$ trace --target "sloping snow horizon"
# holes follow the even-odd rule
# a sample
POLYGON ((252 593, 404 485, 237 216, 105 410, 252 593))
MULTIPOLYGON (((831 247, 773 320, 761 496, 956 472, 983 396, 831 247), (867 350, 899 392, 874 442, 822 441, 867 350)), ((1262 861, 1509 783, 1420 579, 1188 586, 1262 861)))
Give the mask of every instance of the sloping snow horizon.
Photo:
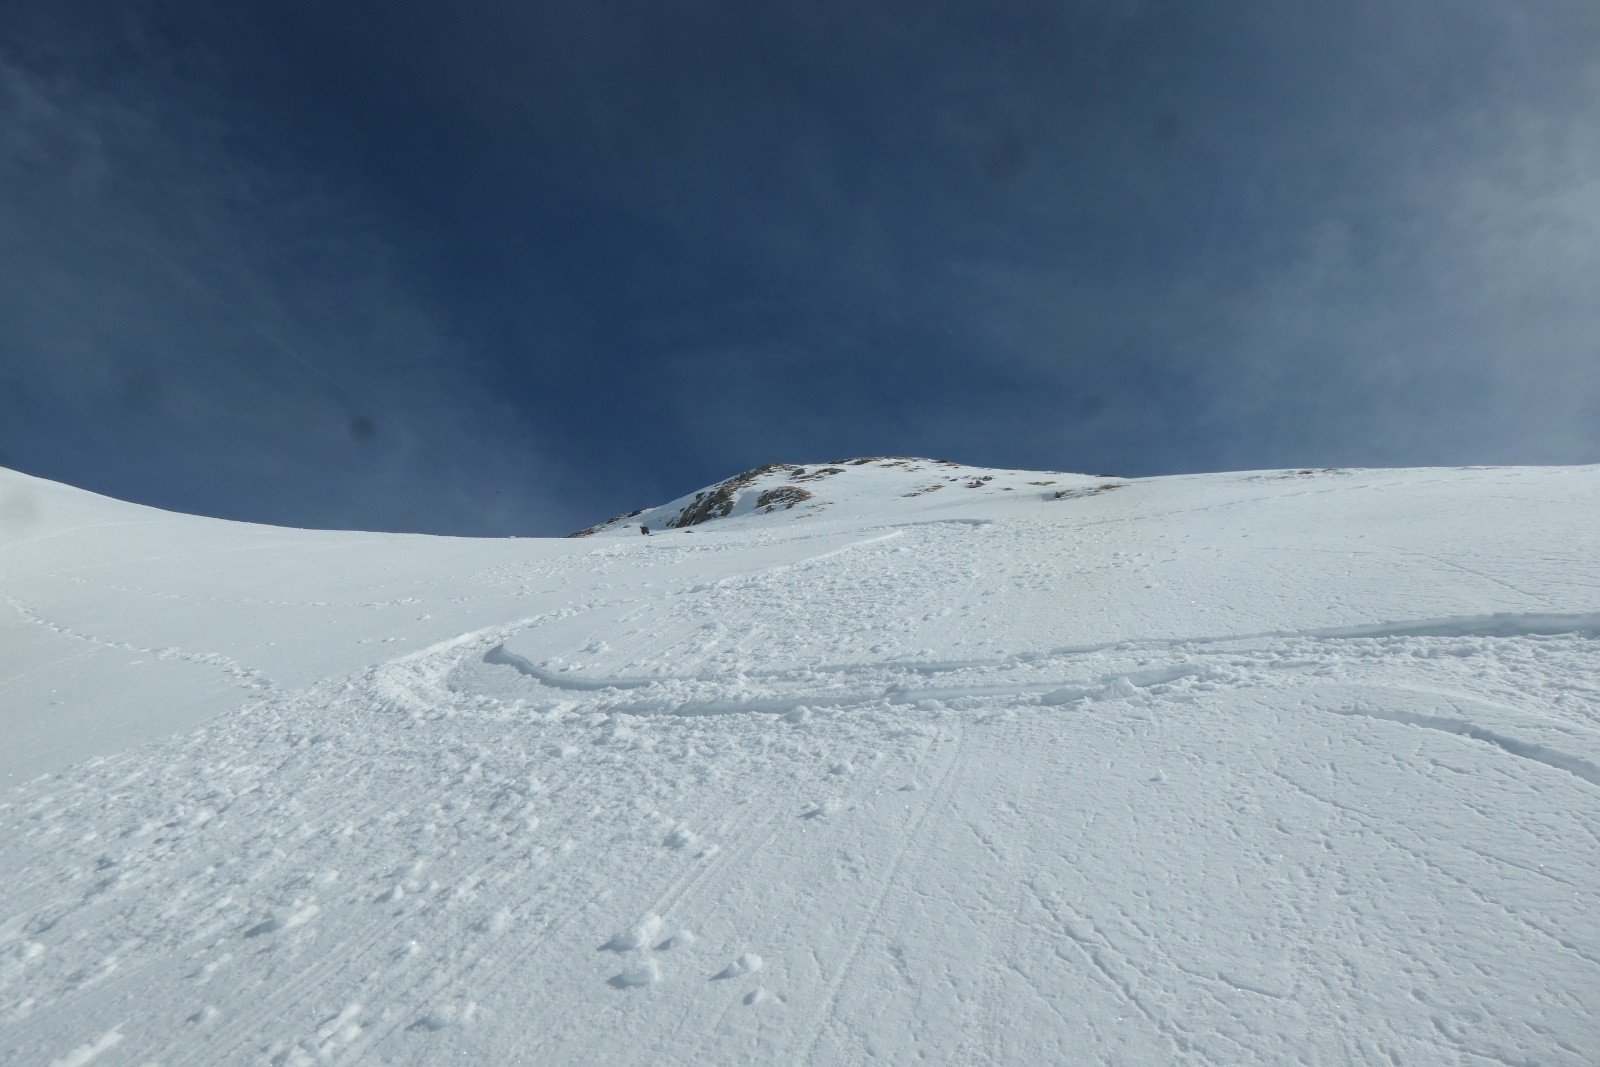
POLYGON ((796 1062, 1597 1063, 1600 1054, 1600 467, 1270 471, 1128 479, 881 458, 765 467, 565 538, 492 540, 280 529, 159 512, 0 469, 0 864, 0 1063, 594 1063, 796 1062))

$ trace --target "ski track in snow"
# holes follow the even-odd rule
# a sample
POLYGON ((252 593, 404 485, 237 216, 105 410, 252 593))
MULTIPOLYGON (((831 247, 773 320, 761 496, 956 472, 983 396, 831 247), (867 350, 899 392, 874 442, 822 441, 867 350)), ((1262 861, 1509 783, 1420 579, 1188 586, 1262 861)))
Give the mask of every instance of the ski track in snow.
MULTIPOLYGON (((215 666, 261 695, 197 728, 35 778, 0 796, 0 860, 13 874, 0 895, 0 1062, 526 1063, 895 1062, 1595 1062, 1600 1026, 1600 615, 1560 588, 1599 588, 1581 550, 1545 570, 1495 573, 1488 551, 1439 557, 1436 569, 1495 592, 1468 598, 1333 579, 1363 553, 1315 555, 1318 587, 1250 552, 1258 581, 1229 606, 1161 619, 1151 612, 1184 603, 1221 529, 1194 544, 1151 519, 1134 483, 1115 494, 1047 505, 1084 507, 1084 522, 950 518, 562 547, 565 557, 492 563, 429 594, 306 597, 161 589, 79 575, 66 585, 187 604, 368 613, 483 604, 501 618, 301 688, 275 688, 229 655, 155 646, 56 621, 22 595, 0 592, 21 620, 72 641, 215 666), (1296 613, 1287 606, 1316 595, 1339 610, 1296 613)), ((1349 477, 1328 490, 1171 505, 1157 519, 1202 522, 1357 493, 1349 477)), ((1279 484, 1242 479, 1211 493, 1279 484)))
POLYGON ((8 595, 1 597, 19 617, 66 639, 102 648, 127 652, 159 659, 181 660, 219 669, 243 687, 259 690, 272 689, 272 683, 265 675, 218 653, 194 652, 175 647, 148 648, 127 642, 97 637, 48 620, 24 603, 14 597, 8 595))

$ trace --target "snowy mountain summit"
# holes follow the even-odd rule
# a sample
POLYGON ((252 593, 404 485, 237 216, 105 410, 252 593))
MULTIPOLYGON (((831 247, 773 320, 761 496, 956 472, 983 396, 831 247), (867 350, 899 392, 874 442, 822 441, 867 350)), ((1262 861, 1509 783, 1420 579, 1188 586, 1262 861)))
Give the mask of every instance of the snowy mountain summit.
POLYGON ((980 469, 927 460, 882 458, 759 469, 569 538, 486 540, 278 529, 158 512, 0 469, 0 976, 0 1064, 624 1064, 773 1063, 1600 1063, 1600 468, 1286 470, 1139 479, 980 469))
POLYGON ((1062 499, 1118 488, 1122 481, 1109 476, 1091 477, 1061 473, 987 469, 941 460, 912 457, 861 457, 809 465, 768 463, 660 506, 626 513, 569 535, 579 537, 654 529, 684 529, 720 520, 781 514, 785 519, 810 518, 837 508, 850 515, 884 518, 930 511, 927 506, 902 504, 948 489, 966 490, 922 504, 935 504, 934 510, 948 510, 951 503, 971 503, 974 496, 1015 492, 1042 499, 1062 499))

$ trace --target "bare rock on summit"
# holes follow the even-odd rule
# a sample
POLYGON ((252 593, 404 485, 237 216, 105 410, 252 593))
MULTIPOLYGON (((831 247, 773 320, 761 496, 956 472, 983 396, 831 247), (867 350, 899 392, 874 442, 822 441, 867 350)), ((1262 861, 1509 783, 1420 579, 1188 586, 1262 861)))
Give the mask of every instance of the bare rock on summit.
MULTIPOLYGON (((1057 480, 1037 481, 1040 472, 1009 471, 966 466, 948 461, 913 457, 870 456, 805 466, 787 463, 767 463, 660 506, 625 513, 570 535, 577 538, 603 533, 636 532, 640 526, 657 529, 686 529, 715 521, 780 514, 796 519, 815 516, 835 504, 872 502, 894 508, 894 500, 922 497, 950 485, 991 493, 1014 493, 1032 486, 1057 486, 1057 480)), ((1082 476, 1044 472, 1066 483, 1072 492, 1086 489, 1090 480, 1082 476)))

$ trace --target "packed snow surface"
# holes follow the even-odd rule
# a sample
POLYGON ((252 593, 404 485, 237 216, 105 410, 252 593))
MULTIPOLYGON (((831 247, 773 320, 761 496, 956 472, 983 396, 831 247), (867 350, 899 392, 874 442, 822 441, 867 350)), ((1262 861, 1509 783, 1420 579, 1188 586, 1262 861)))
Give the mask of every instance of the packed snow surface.
POLYGON ((569 539, 490 541, 282 530, 166 514, 0 470, 0 1062, 21 1064, 930 1062, 1596 1064, 1600 1046, 1600 468, 1282 471, 1136 480, 878 460, 766 469, 569 539))

